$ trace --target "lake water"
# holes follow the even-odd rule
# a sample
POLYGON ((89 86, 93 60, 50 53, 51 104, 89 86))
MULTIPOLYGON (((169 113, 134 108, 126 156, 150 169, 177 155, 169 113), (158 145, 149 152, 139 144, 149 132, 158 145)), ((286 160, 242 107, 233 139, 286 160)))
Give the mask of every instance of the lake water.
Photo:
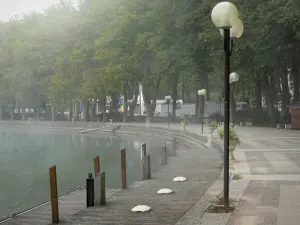
POLYGON ((89 135, 68 131, 63 131, 48 129, 41 130, 30 128, 5 128, 1 127, 0 133, 0 220, 8 217, 11 212, 20 212, 45 202, 49 201, 49 167, 56 164, 57 170, 58 188, 59 196, 64 195, 66 191, 71 191, 80 186, 84 186, 88 173, 93 172, 93 158, 100 155, 101 171, 106 172, 106 184, 107 188, 121 188, 120 153, 121 149, 126 148, 127 164, 127 174, 128 184, 140 179, 141 175, 140 166, 140 147, 142 143, 147 142, 147 152, 151 152, 151 163, 152 169, 159 167, 162 161, 162 152, 163 140, 159 140, 155 139, 155 144, 153 141, 136 137, 89 135))

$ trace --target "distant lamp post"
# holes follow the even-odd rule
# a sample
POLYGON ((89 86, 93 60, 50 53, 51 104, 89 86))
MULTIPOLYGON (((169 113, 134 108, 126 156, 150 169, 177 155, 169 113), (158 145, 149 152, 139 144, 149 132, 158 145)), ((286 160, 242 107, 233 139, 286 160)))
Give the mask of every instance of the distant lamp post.
POLYGON ((203 105, 203 109, 201 109, 201 116, 200 114, 201 118, 201 125, 202 135, 203 133, 203 128, 204 112, 205 103, 204 100, 205 100, 204 97, 206 96, 207 92, 205 89, 200 89, 202 90, 198 90, 197 94, 201 97, 204 103, 203 105))
POLYGON ((231 101, 230 108, 231 109, 230 116, 230 122, 232 127, 234 127, 235 108, 236 107, 234 94, 235 84, 239 80, 239 76, 236 72, 232 72, 230 75, 229 80, 230 80, 231 88, 230 95, 231 93, 230 98, 231 96, 230 103, 231 101))
POLYGON ((211 15, 211 19, 215 26, 219 29, 221 34, 224 38, 225 67, 224 70, 224 88, 225 92, 224 97, 224 209, 229 208, 229 133, 230 129, 229 124, 230 114, 229 110, 230 92, 230 57, 232 53, 233 40, 231 39, 241 37, 244 29, 242 21, 239 18, 239 14, 238 10, 235 5, 226 1, 224 1, 217 4, 213 9, 211 15))
POLYGON ((166 103, 168 106, 168 127, 169 129, 170 119, 170 115, 169 117, 170 111, 170 105, 172 98, 169 94, 168 96, 165 96, 166 103))

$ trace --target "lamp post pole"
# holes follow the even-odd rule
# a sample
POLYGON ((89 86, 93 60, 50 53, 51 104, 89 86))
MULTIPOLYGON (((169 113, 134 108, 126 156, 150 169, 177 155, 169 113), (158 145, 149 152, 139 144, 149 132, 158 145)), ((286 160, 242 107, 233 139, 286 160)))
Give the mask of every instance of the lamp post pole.
POLYGON ((169 113, 170 101, 169 100, 167 101, 168 107, 168 127, 169 129, 170 120, 169 113))
POLYGON ((204 96, 206 95, 206 90, 204 89, 200 89, 202 90, 198 90, 197 94, 199 95, 201 100, 200 102, 203 103, 202 107, 200 110, 201 128, 202 133, 203 135, 203 131, 204 115, 205 104, 205 100, 204 96))
POLYGON ((230 85, 229 81, 230 69, 230 30, 228 29, 224 29, 224 48, 225 58, 224 79, 225 98, 224 103, 224 207, 227 208, 229 207, 229 130, 230 114, 229 110, 230 92, 230 85))
POLYGON ((225 57, 224 80, 224 197, 224 208, 227 209, 229 208, 229 152, 230 116, 230 110, 229 106, 230 98, 230 57, 232 48, 231 43, 231 38, 237 38, 241 37, 244 29, 243 23, 239 18, 239 14, 238 10, 235 5, 226 1, 224 1, 217 4, 213 9, 211 15, 211 19, 215 26, 219 29, 221 34, 224 38, 224 53, 225 57))
POLYGON ((235 100, 234 95, 235 83, 233 82, 231 83, 230 98, 230 123, 232 127, 234 127, 234 123, 235 111, 235 100))
POLYGON ((203 124, 204 110, 205 104, 204 99, 204 95, 202 95, 201 98, 202 98, 201 102, 203 103, 203 109, 201 109, 201 131, 203 135, 203 124))

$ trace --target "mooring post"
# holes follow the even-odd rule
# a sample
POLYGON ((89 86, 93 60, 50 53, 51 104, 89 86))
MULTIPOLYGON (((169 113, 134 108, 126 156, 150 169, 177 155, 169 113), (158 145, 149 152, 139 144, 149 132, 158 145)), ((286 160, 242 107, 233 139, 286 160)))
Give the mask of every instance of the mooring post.
POLYGON ((97 206, 101 206, 101 177, 99 172, 98 175, 97 173, 94 179, 94 205, 97 206))
POLYGON ((146 155, 146 143, 143 143, 141 147, 141 161, 146 155))
POLYGON ((146 158, 147 162, 147 179, 151 179, 151 158, 149 153, 146 158))
POLYGON ((106 203, 106 191, 105 187, 106 189, 105 178, 105 172, 101 172, 100 174, 101 180, 101 205, 105 205, 106 203))
POLYGON ((94 158, 94 176, 96 177, 99 172, 100 174, 100 160, 99 156, 98 156, 94 158))
POLYGON ((146 174, 146 170, 145 165, 146 167, 145 163, 146 151, 146 143, 144 143, 143 145, 142 143, 141 150, 141 177, 143 181, 146 177, 145 178, 146 174))
POLYGON ((52 219, 52 223, 59 223, 59 216, 58 199, 57 182, 56 166, 53 166, 49 168, 50 184, 50 191, 51 203, 52 219))
POLYGON ((163 165, 167 165, 167 148, 165 145, 162 150, 163 150, 162 153, 162 163, 163 165))
POLYGON ((86 180, 86 207, 93 207, 94 205, 94 179, 92 173, 90 173, 89 172, 88 177, 86 180))
POLYGON ((126 167, 126 149, 122 149, 124 150, 121 150, 121 177, 122 185, 122 189, 126 189, 127 187, 127 182, 126 167))

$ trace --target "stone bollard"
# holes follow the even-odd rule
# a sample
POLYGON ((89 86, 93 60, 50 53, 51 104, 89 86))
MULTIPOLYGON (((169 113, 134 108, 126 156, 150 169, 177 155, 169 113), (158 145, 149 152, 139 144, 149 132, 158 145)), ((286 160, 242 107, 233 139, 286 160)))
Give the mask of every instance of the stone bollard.
POLYGON ((105 181, 105 172, 100 172, 102 173, 98 173, 96 177, 94 179, 94 205, 96 206, 100 206, 106 204, 106 198, 105 181))

